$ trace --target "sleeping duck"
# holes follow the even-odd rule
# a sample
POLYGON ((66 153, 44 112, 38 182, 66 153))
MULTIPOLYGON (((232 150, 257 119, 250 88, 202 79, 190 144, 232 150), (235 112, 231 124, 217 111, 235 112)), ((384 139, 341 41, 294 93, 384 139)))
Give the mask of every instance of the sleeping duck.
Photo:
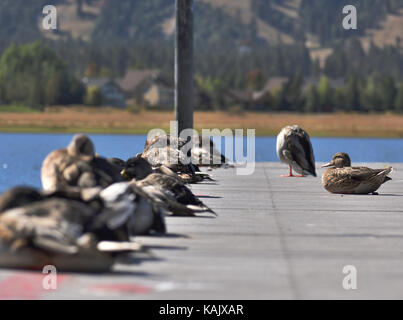
POLYGON ((313 150, 308 133, 297 125, 284 127, 278 135, 276 146, 277 155, 281 162, 287 164, 289 167, 289 175, 283 175, 283 177, 302 177, 309 175, 316 177, 315 162, 313 150), (299 176, 293 176, 292 170, 300 174, 299 176))
POLYGON ((179 175, 184 182, 189 183, 195 183, 207 180, 213 180, 208 174, 201 172, 200 168, 195 164, 199 161, 193 157, 188 158, 188 156, 181 149, 188 143, 183 139, 173 137, 169 135, 157 135, 146 140, 145 148, 143 152, 140 156, 148 161, 152 167, 157 168, 161 166, 168 168, 179 175))
POLYGON ((71 142, 66 148, 53 151, 47 156, 43 162, 41 170, 41 179, 44 190, 57 190, 75 187, 78 188, 86 188, 99 187, 104 188, 116 182, 123 181, 118 167, 114 165, 104 158, 95 155, 95 149, 90 137, 80 134, 74 136, 71 142))
POLYGON ((328 192, 340 194, 377 194, 376 192, 381 185, 392 179, 388 176, 393 170, 392 166, 384 169, 373 169, 365 167, 351 167, 351 161, 348 154, 340 152, 335 154, 330 162, 322 166, 328 168, 322 176, 322 185, 328 192))
POLYGON ((52 264, 61 270, 84 271, 99 271, 109 269, 112 265, 117 255, 124 253, 140 251, 141 247, 138 243, 130 241, 129 227, 133 222, 133 210, 135 205, 128 195, 117 198, 109 196, 116 191, 106 189, 106 194, 100 195, 88 201, 84 201, 79 193, 74 192, 70 193, 65 192, 45 193, 29 187, 16 187, 5 192, 0 198, 0 267, 41 268, 47 264, 52 264))
POLYGON ((210 213, 216 216, 216 213, 202 202, 199 198, 195 196, 189 188, 179 180, 174 177, 162 174, 154 173, 142 180, 137 182, 137 185, 145 189, 152 190, 156 190, 160 193, 165 195, 161 198, 166 200, 167 205, 167 209, 175 215, 188 215, 192 216, 196 213, 210 213))

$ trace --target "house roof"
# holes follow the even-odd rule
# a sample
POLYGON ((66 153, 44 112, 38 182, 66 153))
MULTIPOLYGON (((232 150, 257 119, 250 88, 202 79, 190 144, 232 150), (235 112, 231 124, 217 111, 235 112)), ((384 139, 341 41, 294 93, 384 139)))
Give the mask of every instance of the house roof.
POLYGON ((141 83, 147 79, 151 78, 154 79, 159 75, 159 72, 155 70, 129 70, 126 74, 124 78, 119 79, 116 81, 122 90, 127 91, 131 91, 137 88, 141 83))
POLYGON ((107 84, 111 82, 113 82, 113 80, 108 78, 92 78, 84 77, 82 80, 83 84, 87 86, 93 86, 102 87, 107 84))
POLYGON ((281 89, 282 87, 289 79, 288 77, 271 77, 266 83, 262 91, 272 91, 275 89, 281 89))
POLYGON ((248 102, 251 100, 253 92, 249 90, 227 89, 226 92, 227 96, 228 96, 241 102, 248 102))

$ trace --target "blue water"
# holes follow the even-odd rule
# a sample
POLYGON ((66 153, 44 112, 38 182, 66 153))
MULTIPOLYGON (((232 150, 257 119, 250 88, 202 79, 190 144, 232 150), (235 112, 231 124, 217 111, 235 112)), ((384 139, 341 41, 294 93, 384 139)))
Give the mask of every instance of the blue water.
MULTIPOLYGON (((52 150, 64 147, 69 143, 73 135, 69 134, 14 134, 0 133, 1 148, 0 157, 0 192, 15 185, 28 185, 40 187, 40 170, 42 161, 52 150)), ((382 162, 386 164, 393 162, 403 162, 403 139, 325 138, 312 138, 316 161, 329 161, 334 153, 342 151, 349 153, 353 162, 382 162)), ((98 154, 107 157, 118 157, 124 159, 134 156, 143 149, 146 136, 136 135, 90 135, 94 142, 98 154)), ((255 160, 259 162, 264 161, 278 161, 275 150, 276 141, 275 137, 256 137, 256 147, 255 160)), ((244 149, 246 149, 246 137, 244 139, 244 149)))

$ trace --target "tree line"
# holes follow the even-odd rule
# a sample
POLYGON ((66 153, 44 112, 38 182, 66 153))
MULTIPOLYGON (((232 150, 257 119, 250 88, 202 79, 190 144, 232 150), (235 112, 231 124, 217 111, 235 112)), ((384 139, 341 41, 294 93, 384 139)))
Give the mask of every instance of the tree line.
MULTIPOLYGON (((356 40, 349 40, 342 46, 337 47, 327 59, 323 68, 310 58, 309 52, 302 44, 259 47, 250 47, 245 52, 235 48, 231 50, 219 48, 212 54, 210 50, 199 48, 195 51, 195 64, 196 108, 206 110, 231 108, 235 103, 246 109, 309 112, 353 111, 364 112, 403 111, 402 100, 403 61, 400 44, 379 48, 374 45, 366 52, 356 40), (287 77, 289 80, 272 92, 267 93, 259 100, 248 103, 244 100, 237 102, 225 100, 229 89, 247 93, 262 91, 268 80, 275 77, 287 77), (317 83, 307 87, 305 82, 307 78, 322 79, 317 83), (344 86, 332 87, 332 79, 343 79, 344 86)), ((80 80, 83 76, 115 78, 123 77, 128 69, 159 69, 167 84, 173 86, 173 76, 174 54, 172 46, 143 45, 130 47, 120 46, 103 47, 92 44, 81 44, 65 42, 47 43, 38 41, 30 44, 20 45, 13 44, 5 50, 0 59, 0 99, 2 104, 22 104, 38 108, 48 105, 64 105, 86 103, 88 95, 97 97, 96 92, 86 92, 80 80)))

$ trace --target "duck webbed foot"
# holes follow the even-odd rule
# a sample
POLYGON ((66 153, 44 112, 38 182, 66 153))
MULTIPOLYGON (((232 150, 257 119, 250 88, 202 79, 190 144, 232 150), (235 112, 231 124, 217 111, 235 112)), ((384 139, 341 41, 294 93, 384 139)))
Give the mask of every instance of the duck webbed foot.
POLYGON ((299 177, 297 178, 303 177, 307 177, 304 175, 293 175, 292 171, 292 167, 290 165, 289 169, 289 173, 285 175, 281 175, 281 177, 299 177))

